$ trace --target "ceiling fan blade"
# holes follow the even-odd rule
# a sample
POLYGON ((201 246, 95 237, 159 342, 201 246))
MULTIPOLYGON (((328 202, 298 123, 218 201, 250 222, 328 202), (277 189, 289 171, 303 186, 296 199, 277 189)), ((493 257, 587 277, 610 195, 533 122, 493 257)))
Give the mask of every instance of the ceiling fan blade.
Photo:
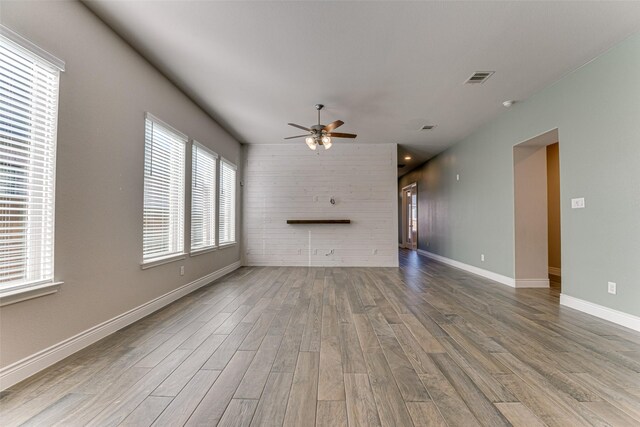
POLYGON ((310 136, 307 134, 303 135, 300 135, 296 136, 286 137, 284 138, 285 140, 299 138, 310 136))
POLYGON ((328 133, 327 136, 339 138, 356 138, 357 136, 356 134, 344 133, 338 133, 332 132, 334 133, 328 133))
POLYGON ((308 128, 297 124, 292 123, 288 123, 288 125, 301 129, 306 131, 311 132, 311 129, 308 128))
POLYGON ((323 131, 330 132, 335 129, 343 125, 344 123, 344 122, 340 120, 337 120, 327 125, 323 128, 323 131))

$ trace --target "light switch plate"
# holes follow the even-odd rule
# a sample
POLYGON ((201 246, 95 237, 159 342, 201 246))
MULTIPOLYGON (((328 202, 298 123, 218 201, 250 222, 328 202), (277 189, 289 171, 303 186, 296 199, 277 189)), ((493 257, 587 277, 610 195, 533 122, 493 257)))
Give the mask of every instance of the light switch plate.
POLYGON ((585 208, 585 199, 583 198, 575 198, 571 199, 571 205, 572 209, 576 209, 585 208))
POLYGON ((614 294, 614 296, 617 292, 617 284, 614 282, 608 282, 608 293, 610 294, 614 294))

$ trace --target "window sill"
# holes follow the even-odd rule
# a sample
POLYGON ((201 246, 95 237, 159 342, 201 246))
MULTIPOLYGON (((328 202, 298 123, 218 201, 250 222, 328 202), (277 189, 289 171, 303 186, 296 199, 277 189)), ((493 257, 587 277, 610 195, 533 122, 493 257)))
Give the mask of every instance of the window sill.
POLYGON ((217 247, 220 249, 222 249, 232 247, 237 245, 237 242, 231 242, 227 243, 221 244, 217 247))
POLYGON ((190 256, 193 257, 203 254, 213 252, 217 250, 218 248, 218 246, 211 246, 213 247, 208 247, 204 248, 196 249, 190 252, 190 256))
POLYGON ((161 265, 185 259, 187 254, 181 252, 180 254, 176 254, 165 257, 155 259, 141 263, 140 266, 143 270, 155 267, 161 265))
POLYGON ((58 292, 59 289, 63 282, 48 282, 35 285, 9 289, 0 292, 0 307, 9 305, 31 299, 40 297, 58 292))

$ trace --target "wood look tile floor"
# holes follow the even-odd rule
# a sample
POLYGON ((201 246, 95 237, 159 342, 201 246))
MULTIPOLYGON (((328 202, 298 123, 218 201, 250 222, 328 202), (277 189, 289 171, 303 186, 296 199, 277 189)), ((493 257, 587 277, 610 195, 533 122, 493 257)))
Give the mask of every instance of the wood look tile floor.
POLYGON ((0 425, 69 426, 195 426, 347 426, 607 426, 640 426, 640 334, 558 305, 558 289, 515 290, 403 251, 400 268, 243 268, 128 327, 4 392, 0 400, 0 425))

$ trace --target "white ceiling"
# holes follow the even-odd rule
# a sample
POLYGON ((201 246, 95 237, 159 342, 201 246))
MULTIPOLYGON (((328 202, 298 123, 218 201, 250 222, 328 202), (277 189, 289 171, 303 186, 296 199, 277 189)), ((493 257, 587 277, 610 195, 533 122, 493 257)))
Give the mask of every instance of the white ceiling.
MULTIPOLYGON (((324 103, 323 124, 340 118, 346 123, 339 131, 358 133, 357 143, 401 143, 400 155, 410 151, 414 158, 403 170, 407 170, 465 137, 504 110, 502 100, 523 100, 640 29, 640 2, 486 2, 482 1, 462 2, 318 2, 122 1, 97 0, 84 3, 179 86, 243 143, 283 144, 283 137, 301 133, 286 125, 287 121, 309 126, 317 121, 313 104, 324 103), (474 71, 496 70, 495 74, 483 85, 462 85, 474 71), (423 124, 437 124, 433 131, 420 131, 423 124)), ((302 138, 288 143, 303 143, 302 138)))

